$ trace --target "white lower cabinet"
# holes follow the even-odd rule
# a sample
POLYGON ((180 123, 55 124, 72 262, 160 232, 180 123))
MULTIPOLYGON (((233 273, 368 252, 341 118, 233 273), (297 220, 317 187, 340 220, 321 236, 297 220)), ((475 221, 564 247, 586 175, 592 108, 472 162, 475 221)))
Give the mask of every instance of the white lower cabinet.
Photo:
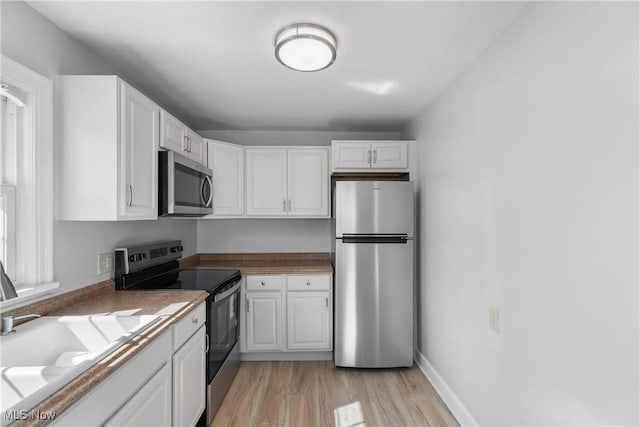
POLYGON ((276 351, 282 349, 282 312, 281 305, 282 298, 280 290, 275 292, 247 292, 247 299, 248 309, 246 317, 247 333, 247 351, 276 351))
POLYGON ((316 350, 331 350, 331 345, 330 339, 331 335, 330 303, 329 300, 330 295, 328 291, 314 292, 296 291, 298 292, 288 292, 287 299, 287 349, 305 350, 309 349, 316 350))
POLYGON ((194 426, 197 422, 205 408, 206 398, 206 368, 205 328, 204 324, 173 356, 173 426, 194 426))
POLYGON ((247 276, 244 289, 246 337, 245 352, 250 353, 265 352, 278 353, 307 351, 322 352, 332 351, 332 333, 333 315, 332 292, 332 276, 328 274, 319 275, 273 275, 247 276))
POLYGON ((119 411, 104 424, 106 427, 143 426, 166 426, 171 425, 171 421, 172 416, 171 412, 172 386, 171 368, 170 364, 165 364, 119 411))
POLYGON ((205 328, 206 312, 204 302, 173 326, 172 330, 166 332, 152 342, 140 352, 53 420, 51 425, 70 426, 195 426, 205 408, 206 396, 206 375, 205 328))

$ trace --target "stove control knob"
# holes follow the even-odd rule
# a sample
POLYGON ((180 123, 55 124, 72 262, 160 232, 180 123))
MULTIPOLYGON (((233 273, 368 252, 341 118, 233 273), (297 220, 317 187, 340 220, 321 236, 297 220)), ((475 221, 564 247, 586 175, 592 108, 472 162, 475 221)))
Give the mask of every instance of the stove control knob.
POLYGON ((130 255, 129 258, 129 262, 135 262, 136 260, 136 256, 134 255, 130 255))
POLYGON ((171 247, 170 251, 173 253, 177 252, 177 246, 173 246, 175 247, 171 247))

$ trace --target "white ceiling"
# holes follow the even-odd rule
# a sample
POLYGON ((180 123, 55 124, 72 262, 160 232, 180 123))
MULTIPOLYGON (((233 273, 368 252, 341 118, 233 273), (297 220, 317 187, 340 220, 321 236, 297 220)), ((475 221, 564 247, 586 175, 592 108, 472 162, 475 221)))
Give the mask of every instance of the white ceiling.
POLYGON ((300 1, 296 2, 190 1, 99 2, 93 1, 29 1, 31 5, 65 31, 97 51, 141 88, 196 129, 305 129, 328 130, 395 130, 414 117, 488 45, 520 11, 524 2, 454 2, 300 1), (273 37, 282 26, 300 21, 317 23, 330 29, 338 38, 337 60, 330 68, 316 73, 295 72, 280 65, 273 55, 273 37))

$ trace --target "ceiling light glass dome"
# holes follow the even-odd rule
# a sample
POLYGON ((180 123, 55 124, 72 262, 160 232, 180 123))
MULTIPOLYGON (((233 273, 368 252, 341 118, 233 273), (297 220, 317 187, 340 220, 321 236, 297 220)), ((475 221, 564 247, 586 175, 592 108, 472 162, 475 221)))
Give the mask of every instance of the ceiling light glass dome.
POLYGON ((315 24, 301 23, 286 26, 277 33, 275 40, 275 55, 278 61, 287 67, 299 71, 307 72, 318 71, 327 68, 335 61, 336 57, 337 42, 334 35, 324 27, 315 24))

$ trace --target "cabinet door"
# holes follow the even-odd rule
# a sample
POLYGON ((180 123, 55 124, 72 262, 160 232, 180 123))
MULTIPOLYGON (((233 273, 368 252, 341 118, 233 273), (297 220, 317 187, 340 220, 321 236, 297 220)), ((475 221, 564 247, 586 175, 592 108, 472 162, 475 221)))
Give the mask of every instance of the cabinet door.
POLYGON ((287 345, 288 349, 297 350, 331 350, 331 300, 329 292, 302 292, 288 292, 287 297, 287 345))
MULTIPOLYGON (((145 96, 125 83, 121 83, 121 111, 120 168, 120 217, 128 219, 157 219, 157 156, 159 132, 159 122, 160 108, 145 96)), ((94 191, 101 191, 98 187, 94 191)))
POLYGON ((372 168, 381 169, 399 169, 408 167, 408 146, 406 142, 388 142, 384 141, 382 142, 372 142, 371 146, 372 152, 372 168))
POLYGON ((130 398, 124 406, 117 411, 115 415, 104 424, 106 427, 133 426, 170 426, 172 421, 171 412, 171 383, 171 366, 167 363, 132 397, 130 398))
POLYGON ((332 143, 333 161, 333 169, 369 169, 371 166, 371 144, 367 142, 347 141, 339 142, 337 141, 332 143))
POLYGON ((245 150, 246 155, 247 199, 247 215, 257 216, 280 215, 286 215, 286 193, 287 189, 286 178, 286 149, 249 149, 245 150))
POLYGON ((264 350, 282 350, 282 342, 281 297, 280 292, 251 292, 247 294, 247 351, 264 350))
POLYGON ((244 215, 244 148, 240 146, 205 139, 207 148, 208 158, 207 166, 213 171, 213 215, 244 215))
POLYGON ((182 154, 185 148, 185 126, 178 120, 166 111, 162 110, 161 109, 160 116, 161 129, 159 147, 182 154))
POLYGON ((288 149, 288 188, 287 209, 289 215, 300 216, 329 216, 329 190, 328 149, 288 149))
POLYGON ((206 375, 205 328, 203 325, 173 356, 173 426, 194 426, 197 422, 205 408, 206 390, 206 375))
POLYGON ((185 156, 193 160, 203 164, 205 163, 205 155, 204 142, 202 137, 189 128, 185 128, 185 133, 187 140, 187 151, 185 156))

